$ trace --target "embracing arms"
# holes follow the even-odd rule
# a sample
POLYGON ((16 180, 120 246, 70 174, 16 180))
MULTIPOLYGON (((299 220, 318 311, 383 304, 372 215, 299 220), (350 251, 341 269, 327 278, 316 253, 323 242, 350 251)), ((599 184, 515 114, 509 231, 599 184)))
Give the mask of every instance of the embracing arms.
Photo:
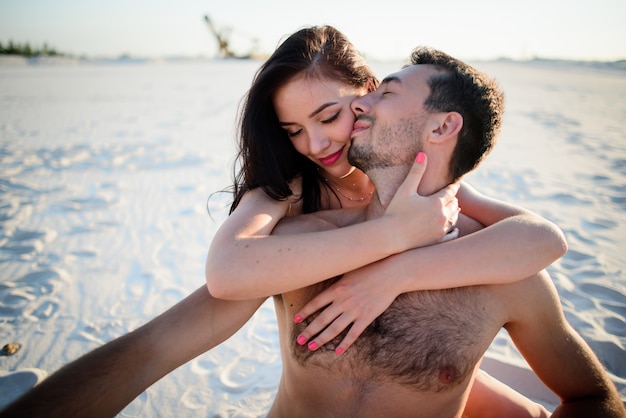
MULTIPOLYGON (((345 274, 342 279, 318 295, 297 313, 295 320, 299 321, 326 307, 303 332, 300 341, 307 342, 315 335, 314 346, 321 346, 350 326, 349 332, 340 345, 341 351, 345 351, 371 322, 387 308, 399 294, 411 291, 437 289, 485 284, 510 283, 531 276, 546 267, 565 253, 567 246, 562 233, 554 224, 524 209, 483 196, 464 183, 458 193, 463 213, 475 219, 487 227, 460 238, 443 243, 404 252, 345 274)), ((470 231, 463 225, 464 221, 475 229, 471 220, 460 218, 459 225, 463 235, 470 231)))
MULTIPOLYGON (((337 222, 335 218, 319 231, 272 235, 275 226, 285 217, 290 203, 273 200, 260 189, 253 190, 244 195, 239 205, 219 229, 212 242, 206 261, 206 277, 209 290, 213 296, 225 299, 244 299, 279 294, 311 285, 408 249, 438 242, 442 239, 451 223, 455 223, 458 212, 455 195, 457 186, 449 186, 433 196, 424 197, 415 193, 426 164, 415 164, 384 215, 372 222, 361 222, 364 218, 364 208, 341 210, 341 221, 337 222), (352 225, 337 229, 347 224, 352 225)), ((320 221, 324 221, 324 212, 318 212, 320 221)), ((306 214, 302 221, 307 222, 306 214)))
POLYGON ((402 253, 371 266, 378 274, 388 282, 400 286, 396 289, 401 293, 419 290, 432 290, 472 285, 499 284, 514 282, 535 274, 565 254, 567 245, 561 230, 552 223, 525 209, 481 195, 465 182, 457 194, 464 215, 486 226, 474 232, 463 227, 462 223, 467 221, 467 217, 460 220, 461 238, 437 245, 421 248, 402 253))

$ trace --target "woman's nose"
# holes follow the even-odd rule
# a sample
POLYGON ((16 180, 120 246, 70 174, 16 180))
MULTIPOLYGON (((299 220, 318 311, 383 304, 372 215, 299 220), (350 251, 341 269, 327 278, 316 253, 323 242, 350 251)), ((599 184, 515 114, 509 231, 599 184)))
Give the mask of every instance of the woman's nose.
POLYGON ((330 141, 327 136, 320 132, 315 134, 311 135, 309 139, 309 146, 311 154, 318 155, 326 149, 330 145, 330 141))

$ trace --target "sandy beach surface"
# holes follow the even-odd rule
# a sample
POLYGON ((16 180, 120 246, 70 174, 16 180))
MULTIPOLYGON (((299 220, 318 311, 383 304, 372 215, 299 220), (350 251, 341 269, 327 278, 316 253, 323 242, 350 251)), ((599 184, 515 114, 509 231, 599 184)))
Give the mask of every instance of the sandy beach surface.
MULTIPOLYGON (((210 61, 24 64, 17 61, 0 65, 0 346, 13 341, 22 344, 17 354, 0 357, 0 406, 66 363, 149 320, 204 283, 204 258, 214 233, 227 214, 229 194, 209 195, 230 185, 237 107, 260 63, 255 61, 210 61)), ((485 194, 519 204, 549 218, 564 230, 571 250, 550 267, 568 319, 598 355, 626 402, 626 126, 626 71, 599 66, 541 61, 537 62, 479 62, 474 64, 498 78, 507 95, 507 111, 500 141, 490 158, 466 179, 485 194)), ((281 366, 273 308, 268 301, 240 332, 221 346, 184 365, 143 393, 119 415, 126 417, 179 416, 262 417, 270 407, 279 379, 281 366)), ((484 369, 548 406, 557 402, 534 377, 506 334, 500 333, 489 350, 484 369)), ((373 64, 380 77, 399 68, 401 63, 373 64)))

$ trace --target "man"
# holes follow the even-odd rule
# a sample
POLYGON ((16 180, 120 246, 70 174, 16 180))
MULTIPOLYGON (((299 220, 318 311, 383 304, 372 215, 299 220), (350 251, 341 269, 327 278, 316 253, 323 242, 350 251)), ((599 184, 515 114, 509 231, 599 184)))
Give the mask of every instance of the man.
MULTIPOLYGON (((332 343, 313 351, 288 343, 301 333, 305 324, 294 324, 293 318, 307 301, 329 283, 276 296, 276 308, 283 347, 283 373, 276 400, 269 416, 357 416, 456 417, 462 415, 474 374, 484 353, 501 327, 505 327, 518 348, 536 373, 563 400, 553 416, 624 416, 624 410, 616 391, 590 350, 566 322, 554 287, 546 272, 513 284, 481 286, 403 294, 369 327, 350 350, 338 356, 332 343)), ((428 195, 455 181, 477 165, 492 145, 491 133, 500 117, 497 88, 486 77, 470 67, 440 52, 424 49, 413 52, 411 66, 384 79, 378 90, 354 101, 353 109, 357 115, 350 154, 351 162, 366 172, 376 187, 376 195, 357 222, 380 216, 413 165, 414 156, 423 151, 428 157, 428 166, 420 182, 419 194, 428 195)), ((323 214, 322 228, 328 222, 344 225, 346 215, 354 222, 354 213, 337 212, 323 214)), ((287 222, 279 228, 290 229, 287 222)))
MULTIPOLYGON (((293 343, 306 325, 293 323, 294 314, 330 282, 276 296, 275 301, 283 359, 283 374, 270 416, 275 416, 461 416, 480 359, 499 329, 504 326, 535 371, 563 400, 554 416, 624 416, 622 403, 596 358, 565 320, 554 288, 545 273, 510 285, 486 286, 402 294, 346 353, 335 355, 333 344, 312 351, 293 343)), ((291 233, 363 221, 380 215, 413 164, 414 157, 420 150, 428 154, 428 167, 420 183, 420 195, 440 189, 476 166, 489 146, 468 143, 462 133, 483 115, 473 116, 437 108, 439 97, 459 88, 453 82, 468 83, 467 89, 489 87, 481 74, 446 55, 431 51, 415 52, 413 65, 387 78, 377 91, 355 102, 353 108, 358 117, 354 132, 352 158, 366 171, 376 186, 377 194, 368 207, 359 212, 331 212, 286 222, 277 229, 277 233, 291 233)), ((162 316, 143 327, 91 353, 53 375, 14 406, 13 411, 24 412, 33 400, 41 401, 38 414, 52 416, 53 405, 55 416, 89 415, 111 416, 165 373, 224 340, 258 308, 262 300, 229 302, 212 299, 202 288, 162 316), (187 343, 173 346, 161 353, 153 348, 162 343, 164 335, 187 343), (59 406, 59 397, 67 400, 68 392, 82 395, 59 406), (92 377, 91 373, 102 373, 103 379, 92 377)))

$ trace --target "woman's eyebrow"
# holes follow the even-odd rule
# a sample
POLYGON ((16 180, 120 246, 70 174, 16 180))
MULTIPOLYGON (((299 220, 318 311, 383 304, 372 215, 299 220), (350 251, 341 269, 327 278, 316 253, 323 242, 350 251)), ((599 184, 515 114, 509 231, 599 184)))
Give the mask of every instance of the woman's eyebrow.
POLYGON ((337 104, 339 102, 329 102, 323 104, 316 109, 310 114, 308 116, 309 118, 313 117, 318 114, 325 109, 330 106, 337 104))
MULTIPOLYGON (((336 104, 339 102, 329 102, 321 105, 310 114, 309 113, 308 117, 311 118, 318 114, 328 107, 336 104)), ((295 122, 279 121, 280 126, 286 126, 293 125, 297 124, 295 122)))

